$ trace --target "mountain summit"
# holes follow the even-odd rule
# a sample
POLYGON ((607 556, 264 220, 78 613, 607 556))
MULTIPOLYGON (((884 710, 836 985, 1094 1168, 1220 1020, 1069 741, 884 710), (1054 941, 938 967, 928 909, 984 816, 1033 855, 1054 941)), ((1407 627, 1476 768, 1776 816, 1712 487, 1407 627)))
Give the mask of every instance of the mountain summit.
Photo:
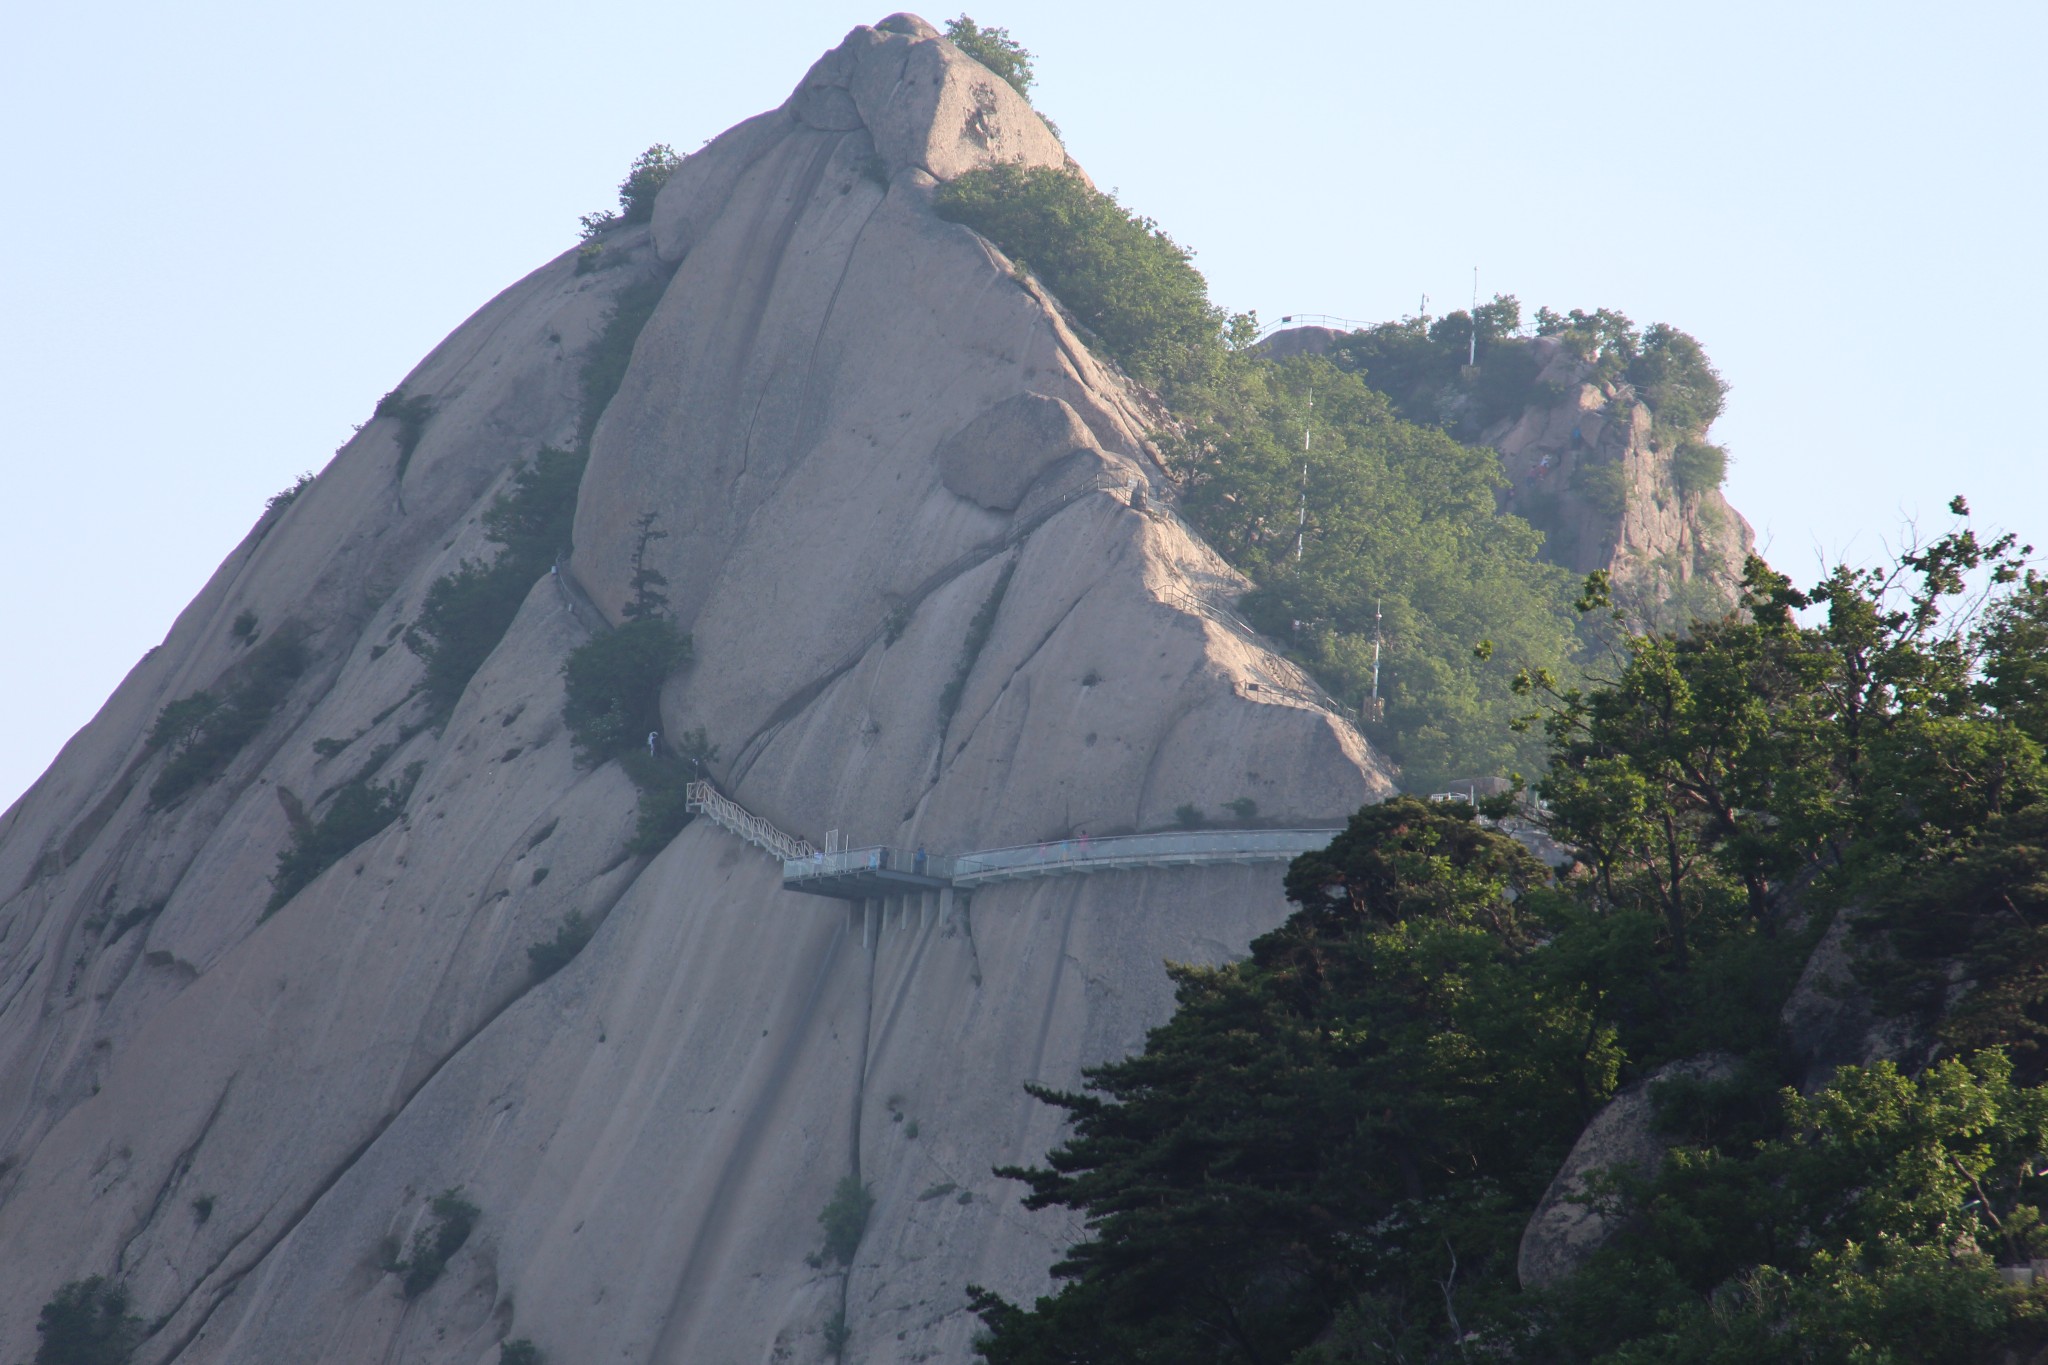
POLYGON ((661 1361, 966 1359, 966 1283, 1029 1297, 1072 1230, 989 1172, 1044 1152, 1058 1122, 1022 1085, 1076 1086, 1083 1067, 1128 1053, 1171 1007, 1160 961, 1223 961, 1284 916, 1276 867, 1293 827, 1326 828, 1393 787, 1388 769, 1338 707, 1227 610, 1245 583, 1186 527, 1152 447, 1153 401, 1089 354, 1054 302, 985 240, 931 212, 938 182, 997 162, 1068 166, 1060 141, 1012 88, 912 15, 851 32, 777 109, 740 124, 673 168, 646 222, 617 222, 497 296, 423 360, 315 481, 279 498, 0 829, 0 1355, 32 1355, 42 1305, 121 1285, 140 1362, 496 1361, 501 1342, 528 1339, 553 1357, 661 1361), (1234 828, 1180 831, 1231 810, 1234 828))

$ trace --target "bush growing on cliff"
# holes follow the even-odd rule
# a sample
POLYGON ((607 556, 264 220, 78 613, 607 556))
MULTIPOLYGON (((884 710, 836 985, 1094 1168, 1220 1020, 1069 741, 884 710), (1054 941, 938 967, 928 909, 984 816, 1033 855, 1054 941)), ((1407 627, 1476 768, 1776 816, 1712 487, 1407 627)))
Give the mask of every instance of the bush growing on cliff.
POLYGON ((594 765, 617 758, 640 792, 636 829, 626 848, 630 853, 656 853, 687 823, 686 788, 716 757, 718 751, 701 728, 665 745, 660 743, 662 689, 669 675, 692 658, 691 639, 666 618, 665 576, 650 565, 649 545, 665 537, 651 512, 639 518, 629 581, 631 596, 622 608, 623 624, 573 650, 564 666, 565 689, 564 716, 583 763, 594 765))
POLYGON ((270 496, 266 501, 264 512, 265 517, 272 518, 280 514, 295 501, 314 480, 314 475, 309 471, 300 474, 292 485, 270 496))
POLYGON ((658 617, 628 621, 618 628, 573 650, 564 668, 566 687, 564 717, 584 762, 595 765, 645 743, 646 734, 661 729, 660 696, 664 680, 691 657, 690 639, 671 623, 658 617))
POLYGON ((824 1231, 823 1258, 843 1266, 850 1264, 862 1238, 875 1201, 871 1188, 856 1175, 848 1175, 839 1181, 817 1220, 824 1231))
POLYGON ((458 1186, 435 1196, 429 1207, 429 1219, 416 1231, 407 1258, 390 1268, 403 1276, 401 1287, 405 1298, 411 1300, 423 1294, 442 1276, 448 1262, 467 1241, 480 1217, 481 1211, 478 1206, 464 1197, 458 1186))
POLYGON ((143 1322, 129 1311, 129 1297, 126 1289, 98 1275, 65 1284, 38 1312, 37 1330, 40 1340, 35 1359, 36 1365, 125 1365, 142 1338, 143 1322))
POLYGON ((1033 54, 1012 38, 1008 29, 979 25, 965 13, 945 24, 945 36, 966 54, 1000 77, 1028 101, 1030 87, 1034 81, 1032 66, 1033 54))
POLYGON ((429 589, 416 622, 405 632, 405 641, 426 663, 425 691, 432 715, 446 718, 476 672, 501 641, 535 582, 570 546, 577 493, 587 456, 546 446, 520 468, 508 489, 497 496, 482 518, 487 539, 499 548, 490 561, 468 560, 429 589))
POLYGON ((1702 440, 1686 440, 1679 444, 1672 458, 1671 475, 1673 485, 1680 493, 1698 495, 1719 488, 1726 478, 1727 454, 1724 448, 1702 440))
POLYGON ((628 750, 620 759, 639 792, 635 833, 626 846, 629 853, 649 855, 660 852, 691 819, 687 806, 687 788, 690 782, 706 777, 719 752, 702 727, 686 732, 651 755, 639 749, 628 750))
POLYGON ((1588 509, 1603 517, 1618 518, 1627 510, 1629 483, 1626 465, 1620 460, 1586 460, 1579 461, 1572 473, 1569 486, 1579 495, 1588 509))
POLYGON ((394 476, 394 482, 402 482, 414 453, 435 410, 432 399, 424 395, 405 396, 402 389, 394 389, 383 396, 374 408, 373 418, 391 418, 399 424, 396 439, 399 455, 394 476))
POLYGON ((302 628, 288 621, 251 649, 227 676, 232 680, 223 697, 208 689, 169 703, 159 715, 146 741, 148 749, 166 752, 166 764, 149 789, 151 807, 164 808, 193 788, 215 780, 243 748, 263 729, 310 662, 302 628))
POLYGON ((400 778, 381 786, 363 776, 342 786, 320 819, 294 830, 292 842, 279 854, 266 914, 278 909, 340 859, 382 831, 403 813, 404 805, 423 765, 415 763, 400 778))
POLYGON ((566 693, 564 717, 586 762, 597 763, 640 747, 645 735, 661 729, 660 693, 667 676, 691 658, 691 640, 666 619, 665 577, 648 562, 649 547, 668 533, 656 529, 656 515, 650 511, 639 518, 629 583, 631 596, 622 608, 623 625, 576 648, 565 665, 566 693))
POLYGON ((645 222, 651 218, 657 194, 684 159, 667 144, 658 143, 652 145, 636 157, 618 190, 621 219, 627 223, 645 222))
POLYGON ((528 946, 526 950, 532 977, 536 982, 546 979, 562 969, 589 943, 597 927, 581 911, 571 910, 566 915, 551 938, 528 946))
POLYGON ((1701 344, 1692 336, 1667 324, 1657 323, 1643 331, 1637 353, 1627 369, 1627 378, 1662 427, 1677 437, 1701 435, 1722 413, 1728 386, 1710 362, 1701 344))

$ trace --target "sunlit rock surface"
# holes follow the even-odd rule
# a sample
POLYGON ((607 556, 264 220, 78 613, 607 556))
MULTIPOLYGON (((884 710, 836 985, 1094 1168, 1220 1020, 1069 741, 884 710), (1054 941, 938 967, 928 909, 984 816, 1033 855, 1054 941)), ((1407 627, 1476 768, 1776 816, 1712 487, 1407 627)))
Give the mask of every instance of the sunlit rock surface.
POLYGON ((560 718, 566 654, 618 618, 640 517, 667 533, 648 548, 696 655, 665 692, 667 731, 707 730, 725 789, 793 833, 952 851, 1172 825, 1175 809, 1250 798, 1272 820, 1325 825, 1392 789, 1385 764, 1258 641, 1199 609, 1242 584, 1180 521, 1144 435, 1157 421, 986 242, 929 212, 934 181, 998 159, 1063 164, 1059 143, 1018 96, 910 16, 895 16, 824 56, 784 107, 742 124, 683 163, 646 227, 613 229, 595 271, 565 253, 478 311, 402 383, 433 410, 409 455, 397 418, 373 420, 292 504, 260 523, 0 829, 0 1360, 32 1356, 37 1308, 68 1279, 118 1276, 151 1329, 139 1361, 493 1362, 500 1340, 528 1336, 558 1360, 761 1361, 823 1358, 827 1325, 844 1320, 847 1361, 966 1360, 966 1283, 1029 1296, 1076 1229, 1065 1216, 1027 1213, 990 1166, 1040 1157, 1060 1130, 1022 1083, 1078 1084, 1082 1067, 1132 1050, 1172 1005, 1162 961, 1224 961, 1284 915, 1277 866, 1135 871, 1019 882, 876 915, 782 889, 776 863, 704 820, 653 856, 628 856, 636 793, 615 764, 579 769, 560 718), (523 460, 579 439, 582 363, 621 290, 666 280, 621 387, 594 427, 570 560, 535 583, 515 623, 440 731, 422 725, 421 663, 402 640, 432 582, 489 551, 479 518, 523 460), (219 684, 248 652, 229 627, 246 610, 268 631, 304 628, 312 664, 220 780, 151 812, 149 727, 166 703, 219 684), (392 780, 418 765, 404 815, 266 918, 271 875, 294 818, 355 776, 392 780), (458 1186, 482 1215, 436 1285, 407 1301, 385 1263, 409 1246, 433 1195, 458 1186), (819 1212, 840 1179, 858 1170, 877 1202, 852 1266, 817 1264, 819 1212), (525 953, 576 911, 600 927, 569 967, 535 985, 525 953))

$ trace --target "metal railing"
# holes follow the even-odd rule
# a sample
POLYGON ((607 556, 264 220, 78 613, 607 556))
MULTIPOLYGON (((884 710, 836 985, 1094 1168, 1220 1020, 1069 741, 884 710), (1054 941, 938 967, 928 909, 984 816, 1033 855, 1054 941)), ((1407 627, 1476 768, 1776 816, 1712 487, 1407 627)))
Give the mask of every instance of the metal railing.
POLYGON ((1340 829, 1195 830, 1094 838, 1087 836, 952 855, 882 845, 827 851, 782 830, 717 791, 709 780, 698 780, 686 786, 686 807, 780 859, 785 884, 892 872, 898 882, 920 877, 961 888, 1033 877, 1131 868, 1287 861, 1327 845, 1340 829))
POLYGON ((1353 332, 1376 326, 1374 322, 1345 318, 1319 313, 1294 313, 1280 316, 1277 321, 1267 324, 1260 333, 1261 341, 1279 331, 1306 326, 1322 326, 1346 332, 1353 332))
POLYGON ((686 786, 686 811, 703 814, 722 827, 788 863, 809 858, 817 851, 808 841, 784 832, 765 819, 752 813, 717 791, 709 780, 697 780, 686 786))
POLYGON ((945 880, 953 876, 958 859, 949 855, 935 854, 888 846, 871 846, 830 852, 813 849, 804 855, 784 860, 783 876, 786 883, 825 877, 838 877, 865 871, 892 871, 945 880))
POLYGON ((984 883, 1033 877, 1142 867, 1289 861, 1301 854, 1326 847, 1341 830, 1323 829, 1189 831, 1094 838, 1084 837, 968 853, 953 858, 952 879, 956 887, 967 888, 984 883))

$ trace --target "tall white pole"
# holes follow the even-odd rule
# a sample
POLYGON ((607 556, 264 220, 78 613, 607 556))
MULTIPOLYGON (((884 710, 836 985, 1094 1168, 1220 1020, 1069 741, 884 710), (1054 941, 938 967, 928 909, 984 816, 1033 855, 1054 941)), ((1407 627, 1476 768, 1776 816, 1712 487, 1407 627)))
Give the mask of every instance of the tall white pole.
POLYGON ((1376 702, 1378 698, 1381 642, 1381 603, 1376 599, 1375 610, 1375 629, 1371 696, 1376 702))
POLYGON ((1475 264, 1472 300, 1470 345, 1468 355, 1468 366, 1476 364, 1476 342, 1478 326, 1477 311, 1478 277, 1478 268, 1475 264))
POLYGON ((1310 449, 1313 402, 1313 392, 1311 388, 1308 399, 1308 412, 1304 420, 1304 458, 1302 468, 1296 551, 1297 563, 1303 558, 1305 541, 1306 499, 1308 480, 1308 454, 1310 449))

